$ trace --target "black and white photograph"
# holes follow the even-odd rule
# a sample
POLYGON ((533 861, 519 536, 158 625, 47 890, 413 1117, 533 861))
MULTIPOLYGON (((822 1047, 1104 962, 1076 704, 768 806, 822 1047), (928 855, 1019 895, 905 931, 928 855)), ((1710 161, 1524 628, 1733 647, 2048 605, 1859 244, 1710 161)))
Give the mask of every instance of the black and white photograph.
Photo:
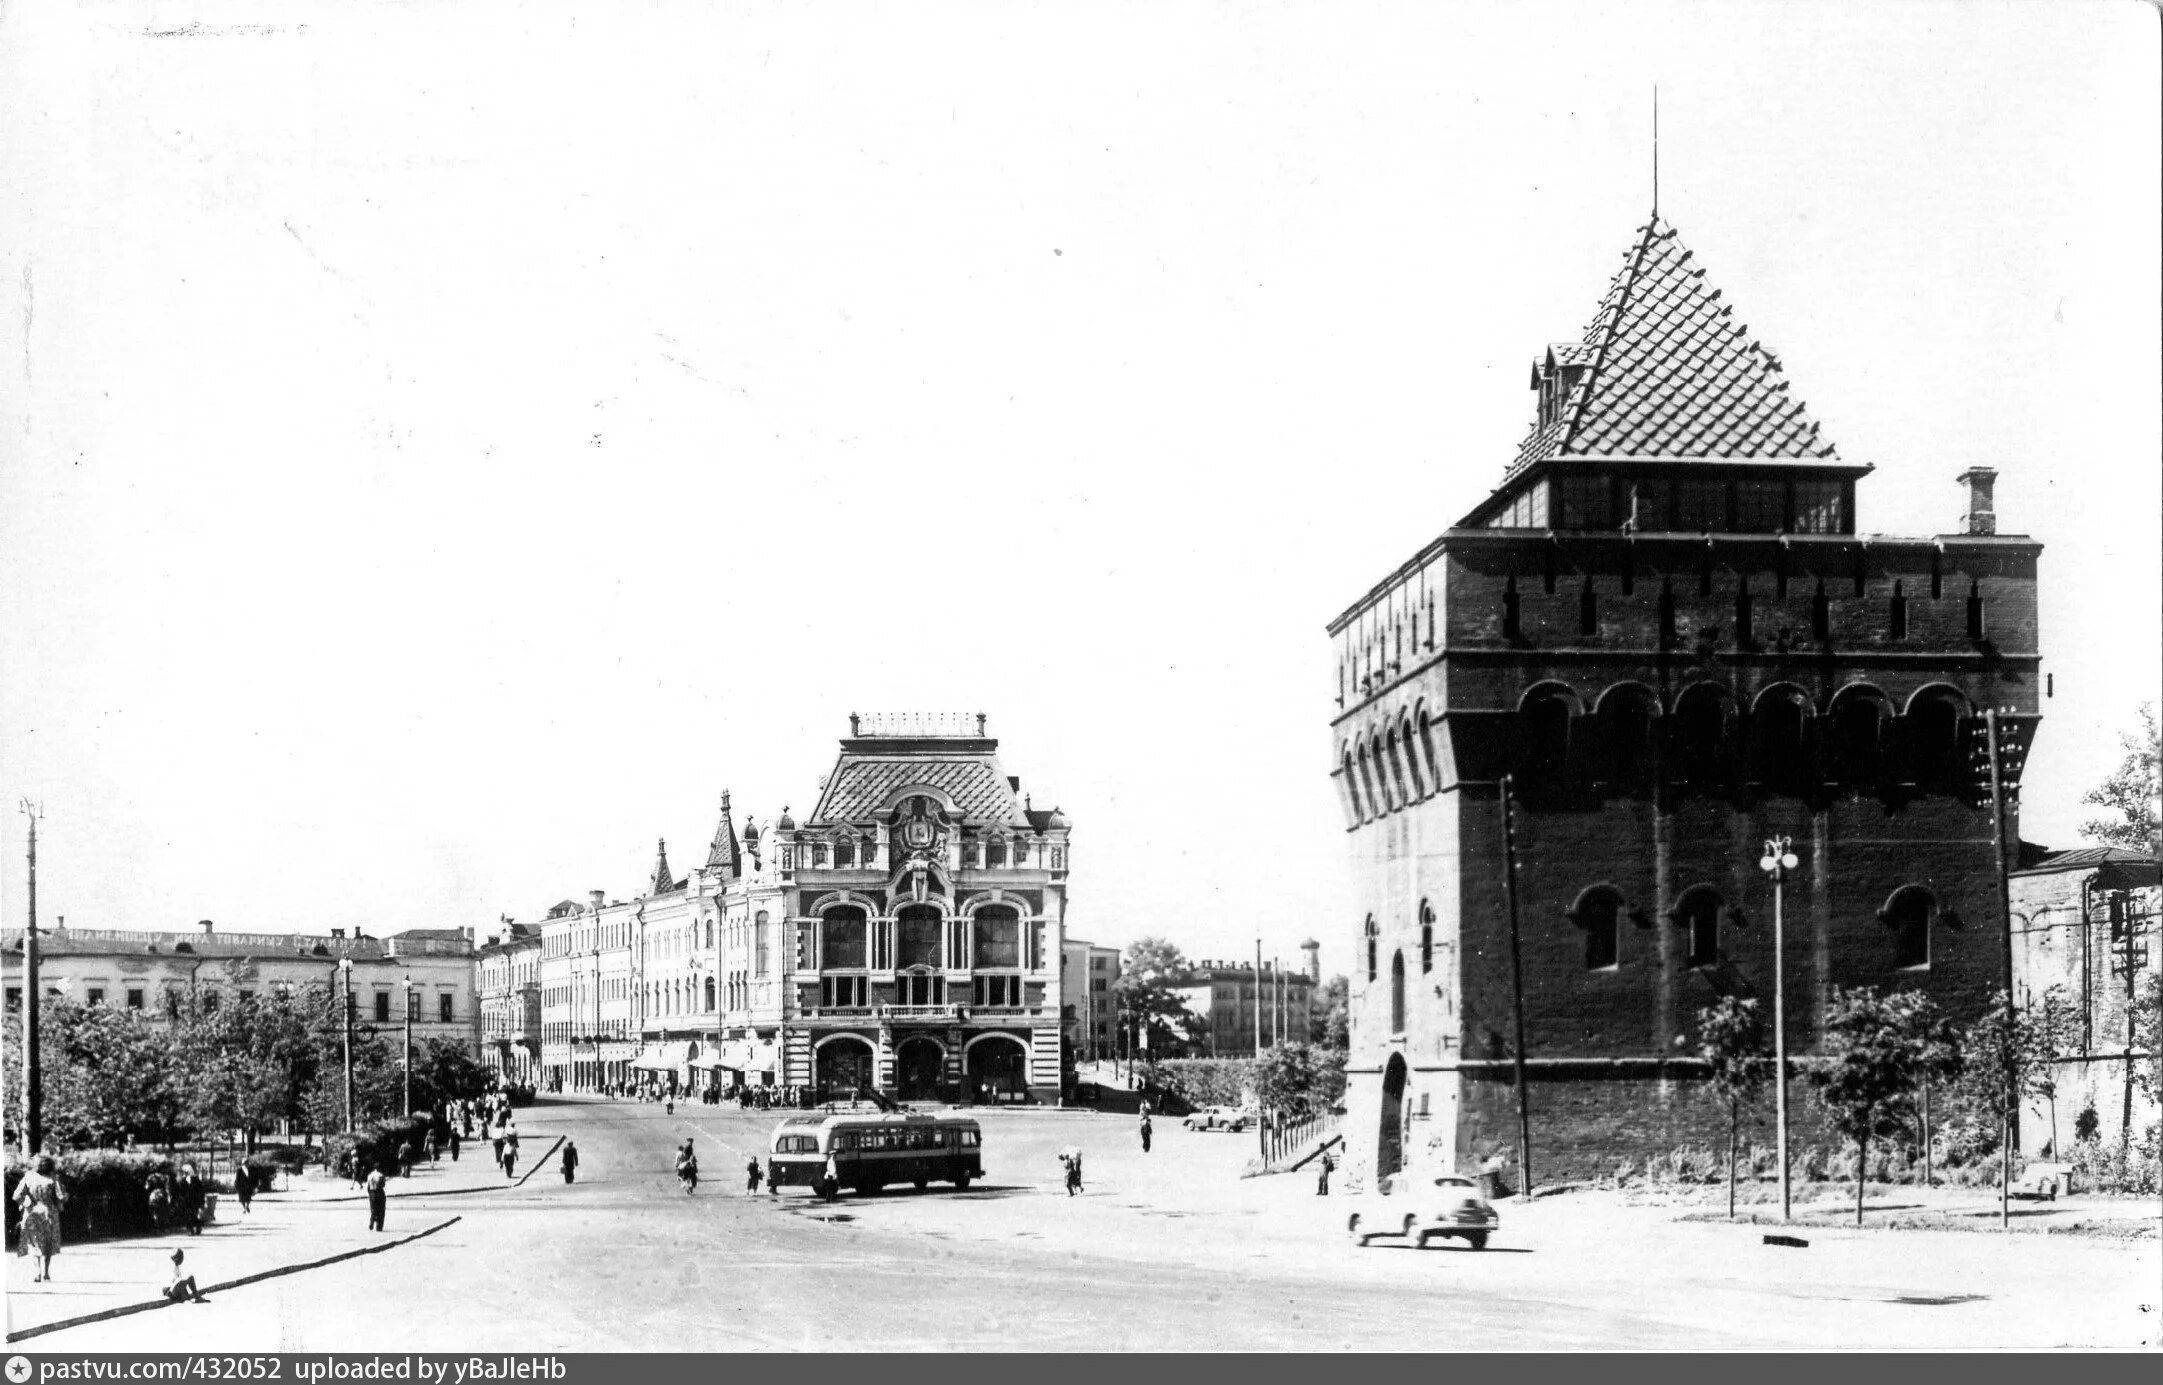
POLYGON ((740 1353, 2128 1352, 2163 1341, 2163 16, 2149 3, 1813 0, 1057 0, 31 0, 0 9, 0 848, 9 1385, 47 1385, 67 1362, 151 1356, 237 1378, 482 1385, 740 1353))

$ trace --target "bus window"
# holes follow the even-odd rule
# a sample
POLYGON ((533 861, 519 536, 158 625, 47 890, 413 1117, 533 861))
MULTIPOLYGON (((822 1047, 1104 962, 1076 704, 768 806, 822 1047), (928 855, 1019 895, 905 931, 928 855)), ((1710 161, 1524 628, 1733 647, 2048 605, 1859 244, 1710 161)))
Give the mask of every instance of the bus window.
POLYGON ((974 1148, 980 1145, 980 1131, 965 1129, 960 1132, 961 1145, 965 1148, 974 1148))

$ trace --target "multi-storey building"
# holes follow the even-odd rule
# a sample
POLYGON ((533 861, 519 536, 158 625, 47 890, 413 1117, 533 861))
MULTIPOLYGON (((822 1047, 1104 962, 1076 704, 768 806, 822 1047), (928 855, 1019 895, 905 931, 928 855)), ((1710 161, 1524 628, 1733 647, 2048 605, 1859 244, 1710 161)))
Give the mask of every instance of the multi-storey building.
POLYGON ((1964 1018, 2006 979, 2007 933, 1994 882, 1993 814, 1975 753, 1995 709, 2009 791, 2039 703, 2034 541, 1997 533, 1989 469, 1971 466, 1965 532, 1902 538, 1858 533, 1855 486, 1871 467, 1842 460, 1667 223, 1656 216, 1639 232, 1583 340, 1551 346, 1533 364, 1538 419, 1497 490, 1331 622, 1337 699, 1331 772, 1347 821, 1356 888, 1344 924, 1353 950, 1347 1171, 1368 1175, 1516 1158, 1515 1056, 1520 1011, 1536 1174, 1568 1177, 1714 1137, 1722 1119, 1693 1062, 1699 1009, 1726 995, 1769 996, 1773 979, 1771 886, 1759 863, 1767 839, 1787 837, 1801 863, 1785 882, 1785 967, 1791 1052, 1813 1049, 1834 987, 1920 988, 1964 1018), (1523 989, 1513 986, 1513 901, 1523 989))
POLYGON ((489 937, 475 953, 482 1061, 502 1074, 508 1082, 537 1085, 541 1048, 541 1002, 540 969, 542 939, 537 927, 504 921, 500 932, 489 937))
MULTIPOLYGON (((402 1030, 410 1014, 416 1050, 435 1038, 455 1043, 471 1054, 477 1051, 480 1019, 475 993, 474 951, 470 932, 462 929, 414 929, 378 938, 335 928, 327 935, 219 932, 206 920, 194 932, 69 928, 62 924, 39 932, 40 983, 47 996, 138 1011, 155 1020, 171 1015, 190 994, 212 1004, 245 1000, 269 991, 296 991, 310 986, 351 987, 359 1023, 402 1030)), ((6 1006, 13 1013, 23 1002, 23 929, 0 933, 0 951, 7 963, 6 1006)))
POLYGON ((2032 1018, 2041 1022, 2047 1005, 2059 1050, 2051 1098, 2031 1094, 2022 1122, 2023 1132, 2043 1132, 2027 1144, 2038 1149, 2045 1140, 2061 1151, 2075 1138, 2117 1139, 2129 1133, 2135 1137, 2157 1119, 2157 1105, 2137 1081, 2138 1064, 2153 1061, 2133 1019, 2141 988, 2163 963, 2163 895, 2155 857, 2118 847, 2087 847, 2047 854, 2009 877, 2015 929, 2015 993, 2032 1018))
POLYGON ((1083 1063, 1118 1056, 1118 1000, 1116 990, 1122 955, 1120 949, 1100 946, 1072 937, 1064 942, 1061 975, 1061 1020, 1070 1058, 1083 1063))
POLYGON ((896 718, 867 728, 855 717, 814 809, 800 824, 785 807, 763 831, 749 818, 738 837, 726 797, 706 864, 679 880, 669 871, 664 844, 645 895, 611 903, 597 890, 584 907, 565 901, 541 921, 542 1069, 548 1083, 578 1089, 648 1074, 672 1086, 787 1083, 844 1095, 864 1086, 908 1098, 1055 1099, 1059 1090, 1059 991, 1069 827, 1058 810, 1037 810, 1003 769, 981 719, 896 718))
POLYGON ((1266 963, 1258 971, 1252 962, 1201 961, 1165 983, 1185 1000, 1188 1010, 1201 1021, 1198 1049, 1209 1056, 1237 1057, 1254 1055, 1261 1048, 1273 1047, 1282 1042, 1307 1043, 1315 982, 1308 974, 1266 963))

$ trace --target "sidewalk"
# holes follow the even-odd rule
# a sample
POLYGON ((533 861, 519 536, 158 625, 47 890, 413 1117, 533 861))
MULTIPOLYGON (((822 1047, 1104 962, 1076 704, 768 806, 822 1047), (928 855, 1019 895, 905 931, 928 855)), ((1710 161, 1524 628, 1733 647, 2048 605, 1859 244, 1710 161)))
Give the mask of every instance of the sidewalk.
MULTIPOLYGON (((229 1194, 218 1197, 217 1220, 195 1236, 182 1233, 67 1243, 53 1262, 54 1279, 33 1283, 34 1263, 26 1256, 9 1255, 6 1279, 9 1335, 57 1322, 162 1299, 175 1249, 186 1252, 184 1268, 207 1294, 220 1284, 392 1243, 458 1215, 454 1209, 406 1210, 399 1198, 466 1192, 469 1184, 490 1187, 515 1186, 493 1169, 485 1153, 480 1159, 418 1166, 410 1179, 393 1180, 384 1233, 368 1231, 365 1194, 350 1181, 313 1170, 301 1177, 280 1176, 281 1192, 258 1194, 246 1214, 229 1194)), ((157 1310, 188 1312, 191 1304, 157 1310)))

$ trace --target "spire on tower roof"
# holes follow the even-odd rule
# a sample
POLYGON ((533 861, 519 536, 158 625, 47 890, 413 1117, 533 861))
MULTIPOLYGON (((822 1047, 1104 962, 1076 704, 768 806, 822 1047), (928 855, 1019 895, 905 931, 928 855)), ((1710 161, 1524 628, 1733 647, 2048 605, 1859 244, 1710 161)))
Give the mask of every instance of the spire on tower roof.
POLYGON ((1537 423, 1510 470, 1553 457, 1734 460, 1836 460, 1801 401, 1791 397, 1779 360, 1748 333, 1667 221, 1655 213, 1643 228, 1575 350, 1551 348, 1535 366, 1534 388, 1546 386, 1537 423))
POLYGON ((730 792, 725 788, 721 797, 720 818, 706 864, 708 870, 719 872, 724 881, 739 878, 741 874, 741 853, 731 819, 730 792))
POLYGON ((674 892, 678 886, 669 865, 666 854, 665 839, 659 839, 657 861, 649 892, 652 896, 674 892))

